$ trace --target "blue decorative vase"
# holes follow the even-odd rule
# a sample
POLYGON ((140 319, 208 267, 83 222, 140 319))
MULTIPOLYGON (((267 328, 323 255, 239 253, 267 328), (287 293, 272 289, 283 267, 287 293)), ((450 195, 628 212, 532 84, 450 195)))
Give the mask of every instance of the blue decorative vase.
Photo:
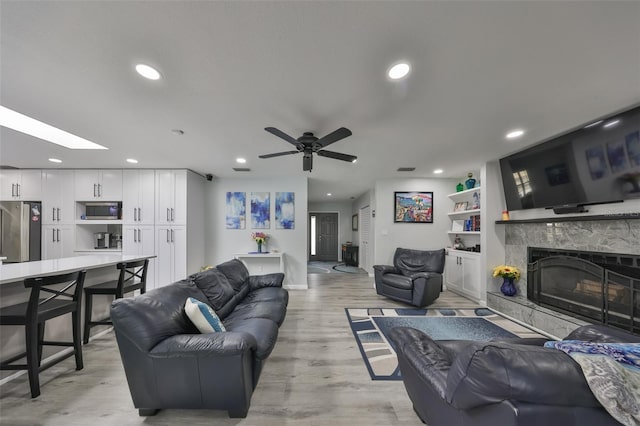
POLYGON ((476 181, 477 180, 472 177, 472 173, 470 173, 468 174, 468 178, 465 182, 465 185, 467 189, 471 189, 475 187, 476 181))
POLYGON ((258 242, 257 244, 258 248, 258 253, 262 253, 262 243, 258 242))
POLYGON ((517 293, 517 289, 515 286, 514 282, 514 278, 509 278, 505 277, 500 289, 502 293, 506 296, 513 296, 517 293))

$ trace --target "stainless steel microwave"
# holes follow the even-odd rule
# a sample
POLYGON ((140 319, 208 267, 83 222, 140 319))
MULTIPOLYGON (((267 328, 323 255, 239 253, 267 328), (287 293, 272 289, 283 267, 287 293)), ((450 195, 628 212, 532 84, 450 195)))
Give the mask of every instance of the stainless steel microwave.
POLYGON ((116 220, 121 219, 121 210, 122 208, 121 203, 115 202, 93 202, 85 204, 86 208, 86 220, 116 220))

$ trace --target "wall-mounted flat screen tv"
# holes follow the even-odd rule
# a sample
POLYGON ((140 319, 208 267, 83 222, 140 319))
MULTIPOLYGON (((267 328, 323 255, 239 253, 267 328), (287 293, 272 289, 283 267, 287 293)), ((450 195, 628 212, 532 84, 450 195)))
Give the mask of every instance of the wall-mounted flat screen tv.
POLYGON ((630 199, 640 199, 640 105, 631 109, 586 124, 577 130, 559 136, 517 153, 501 159, 500 163, 506 202, 508 210, 518 210, 536 208, 557 208, 557 212, 585 205, 618 202, 630 199))

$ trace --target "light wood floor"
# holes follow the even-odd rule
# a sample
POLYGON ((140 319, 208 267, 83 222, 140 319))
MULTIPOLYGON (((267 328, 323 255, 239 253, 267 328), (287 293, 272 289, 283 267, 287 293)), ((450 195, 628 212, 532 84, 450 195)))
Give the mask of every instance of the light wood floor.
MULTIPOLYGON (((266 364, 253 396, 250 410, 246 419, 229 419, 226 412, 209 410, 163 410, 153 417, 139 417, 132 404, 114 337, 112 332, 94 340, 84 347, 84 370, 75 372, 73 357, 41 373, 41 397, 30 399, 27 375, 22 376, 0 387, 0 425, 124 426, 129 425, 346 425, 421 425, 401 381, 372 381, 362 360, 345 315, 344 307, 393 307, 402 305, 377 295, 372 287, 373 279, 363 274, 309 274, 310 289, 306 291, 290 291, 290 300, 286 320, 280 329, 277 344, 266 364)), ((432 307, 475 307, 475 303, 445 291, 432 307)))

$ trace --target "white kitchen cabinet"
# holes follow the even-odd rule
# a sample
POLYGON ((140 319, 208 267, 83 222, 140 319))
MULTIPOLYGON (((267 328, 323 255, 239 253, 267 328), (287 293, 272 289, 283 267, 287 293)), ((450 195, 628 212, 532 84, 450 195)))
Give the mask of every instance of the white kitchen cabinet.
MULTIPOLYGON (((154 226, 145 225, 123 225, 123 240, 122 255, 151 255, 155 254, 155 233, 154 226)), ((155 259, 150 259, 147 274, 147 290, 155 288, 155 259)))
POLYGON ((42 174, 41 170, 35 170, 27 169, 23 170, 13 169, 0 169, 0 200, 7 201, 15 200, 18 201, 42 201, 42 174))
POLYGON ((478 301, 482 300, 481 289, 480 258, 479 253, 460 251, 448 249, 446 254, 445 271, 445 282, 448 289, 478 301))
POLYGON ((43 220, 43 224, 70 224, 74 222, 75 218, 75 201, 73 191, 69 190, 74 186, 74 175, 72 170, 43 170, 42 174, 43 200, 42 212, 43 220))
POLYGON ((61 258, 74 256, 74 226, 71 224, 57 224, 55 225, 44 225, 42 228, 42 259, 44 260, 61 258))
MULTIPOLYGON (((187 261, 187 234, 186 227, 182 226, 156 226, 156 279, 155 281, 156 287, 161 287, 182 279, 186 278, 188 272, 187 261)), ((189 271, 192 273, 197 271, 189 271)))
POLYGON ((75 197, 76 201, 90 201, 94 200, 115 201, 122 201, 122 170, 118 169, 108 170, 101 170, 90 169, 86 170, 75 170, 75 197))
POLYGON ((155 170, 123 170, 123 199, 122 214, 124 223, 131 225, 154 225, 155 195, 155 170))
POLYGON ((158 225, 185 225, 187 222, 187 170, 156 170, 156 195, 155 200, 156 208, 155 223, 158 225))

